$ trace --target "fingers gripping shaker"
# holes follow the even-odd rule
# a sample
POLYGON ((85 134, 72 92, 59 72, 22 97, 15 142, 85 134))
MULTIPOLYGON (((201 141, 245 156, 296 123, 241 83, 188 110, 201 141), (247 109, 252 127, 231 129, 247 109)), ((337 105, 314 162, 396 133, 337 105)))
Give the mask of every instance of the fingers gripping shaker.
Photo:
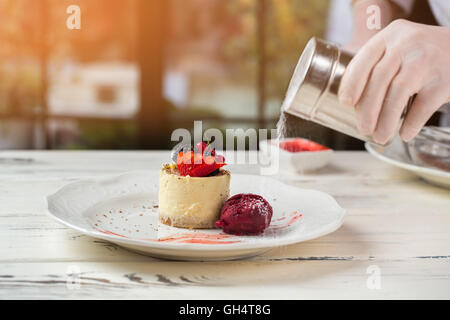
MULTIPOLYGON (((288 88, 286 96, 281 107, 282 111, 294 116, 309 120, 356 138, 366 141, 374 142, 372 137, 360 134, 357 129, 357 122, 355 109, 350 107, 341 105, 338 100, 338 90, 343 75, 346 68, 353 56, 349 53, 334 45, 316 38, 311 38, 307 44, 298 62, 288 88)), ((401 121, 402 122, 409 106, 413 100, 411 96, 403 113, 401 121)))

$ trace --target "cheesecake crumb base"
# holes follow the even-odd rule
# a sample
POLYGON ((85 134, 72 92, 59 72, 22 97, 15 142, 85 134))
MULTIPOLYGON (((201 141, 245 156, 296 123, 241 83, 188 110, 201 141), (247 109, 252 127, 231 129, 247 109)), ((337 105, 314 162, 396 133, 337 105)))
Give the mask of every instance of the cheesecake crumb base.
POLYGON ((184 228, 191 229, 210 229, 215 228, 215 221, 219 219, 219 217, 215 218, 214 220, 206 221, 198 221, 198 219, 194 219, 191 217, 176 217, 178 218, 170 217, 166 216, 160 213, 159 215, 159 219, 161 223, 174 227, 184 228))

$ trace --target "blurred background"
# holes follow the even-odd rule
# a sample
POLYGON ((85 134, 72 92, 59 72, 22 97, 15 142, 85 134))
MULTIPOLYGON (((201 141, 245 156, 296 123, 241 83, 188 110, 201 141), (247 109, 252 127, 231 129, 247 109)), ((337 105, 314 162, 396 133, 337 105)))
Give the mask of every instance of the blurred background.
POLYGON ((274 128, 279 116, 279 108, 293 70, 307 40, 312 36, 324 36, 329 4, 328 0, 67 0, 0 0, 0 149, 163 149, 171 147, 170 134, 175 128, 192 129, 194 120, 203 120, 203 128, 274 128), (68 29, 65 22, 69 16, 65 9, 74 3, 81 8, 81 29, 68 29))
MULTIPOLYGON (((327 21, 332 21, 343 28, 351 28, 349 18, 329 17, 331 1, 325 0, 32 0, 0 0, 0 149, 167 149, 174 145, 170 140, 170 133, 177 128, 192 129, 194 120, 203 120, 203 129, 210 128, 275 128, 279 115, 279 109, 295 65, 308 39, 313 36, 327 38, 327 21), (66 28, 67 8, 74 4, 81 8, 81 29, 66 28)), ((337 149, 359 149, 363 144, 343 138, 327 129, 304 122, 304 136, 337 149)))

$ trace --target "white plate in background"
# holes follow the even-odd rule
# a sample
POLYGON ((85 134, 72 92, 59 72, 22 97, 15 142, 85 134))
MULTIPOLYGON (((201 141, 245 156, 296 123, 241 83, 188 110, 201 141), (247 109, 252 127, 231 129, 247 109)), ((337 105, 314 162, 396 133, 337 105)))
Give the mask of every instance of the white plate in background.
POLYGON ((396 137, 389 146, 382 147, 372 143, 366 142, 365 146, 368 152, 377 158, 383 161, 409 171, 421 177, 431 183, 446 188, 450 188, 450 172, 443 171, 438 169, 420 166, 413 163, 409 159, 406 154, 406 152, 400 137, 396 137))

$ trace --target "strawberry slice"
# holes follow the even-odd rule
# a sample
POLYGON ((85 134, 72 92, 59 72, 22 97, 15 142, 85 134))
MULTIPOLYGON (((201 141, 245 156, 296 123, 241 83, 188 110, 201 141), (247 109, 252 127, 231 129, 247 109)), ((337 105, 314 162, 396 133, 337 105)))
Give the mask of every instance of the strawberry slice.
POLYGON ((216 170, 225 165, 226 164, 220 164, 214 163, 212 164, 204 164, 197 166, 193 169, 191 170, 189 175, 193 177, 205 177, 207 176, 216 170))
POLYGON ((196 153, 191 151, 185 153, 181 152, 178 154, 177 161, 177 167, 180 175, 184 176, 188 175, 192 177, 205 177, 225 165, 225 160, 223 156, 204 156, 200 153, 196 153))
POLYGON ((197 143, 195 146, 195 150, 198 154, 199 153, 209 156, 207 155, 211 155, 215 156, 216 154, 215 149, 214 149, 207 143, 202 141, 202 142, 197 143))
POLYGON ((221 155, 215 155, 214 158, 215 158, 215 162, 218 164, 224 164, 225 166, 225 158, 221 155))
POLYGON ((194 166, 194 152, 190 151, 185 153, 184 152, 180 152, 177 157, 177 168, 180 174, 180 175, 184 176, 189 175, 190 170, 192 170, 194 166))
POLYGON ((195 146, 195 151, 199 153, 200 153, 204 154, 203 153, 206 149, 208 145, 207 144, 206 142, 198 142, 195 146))

